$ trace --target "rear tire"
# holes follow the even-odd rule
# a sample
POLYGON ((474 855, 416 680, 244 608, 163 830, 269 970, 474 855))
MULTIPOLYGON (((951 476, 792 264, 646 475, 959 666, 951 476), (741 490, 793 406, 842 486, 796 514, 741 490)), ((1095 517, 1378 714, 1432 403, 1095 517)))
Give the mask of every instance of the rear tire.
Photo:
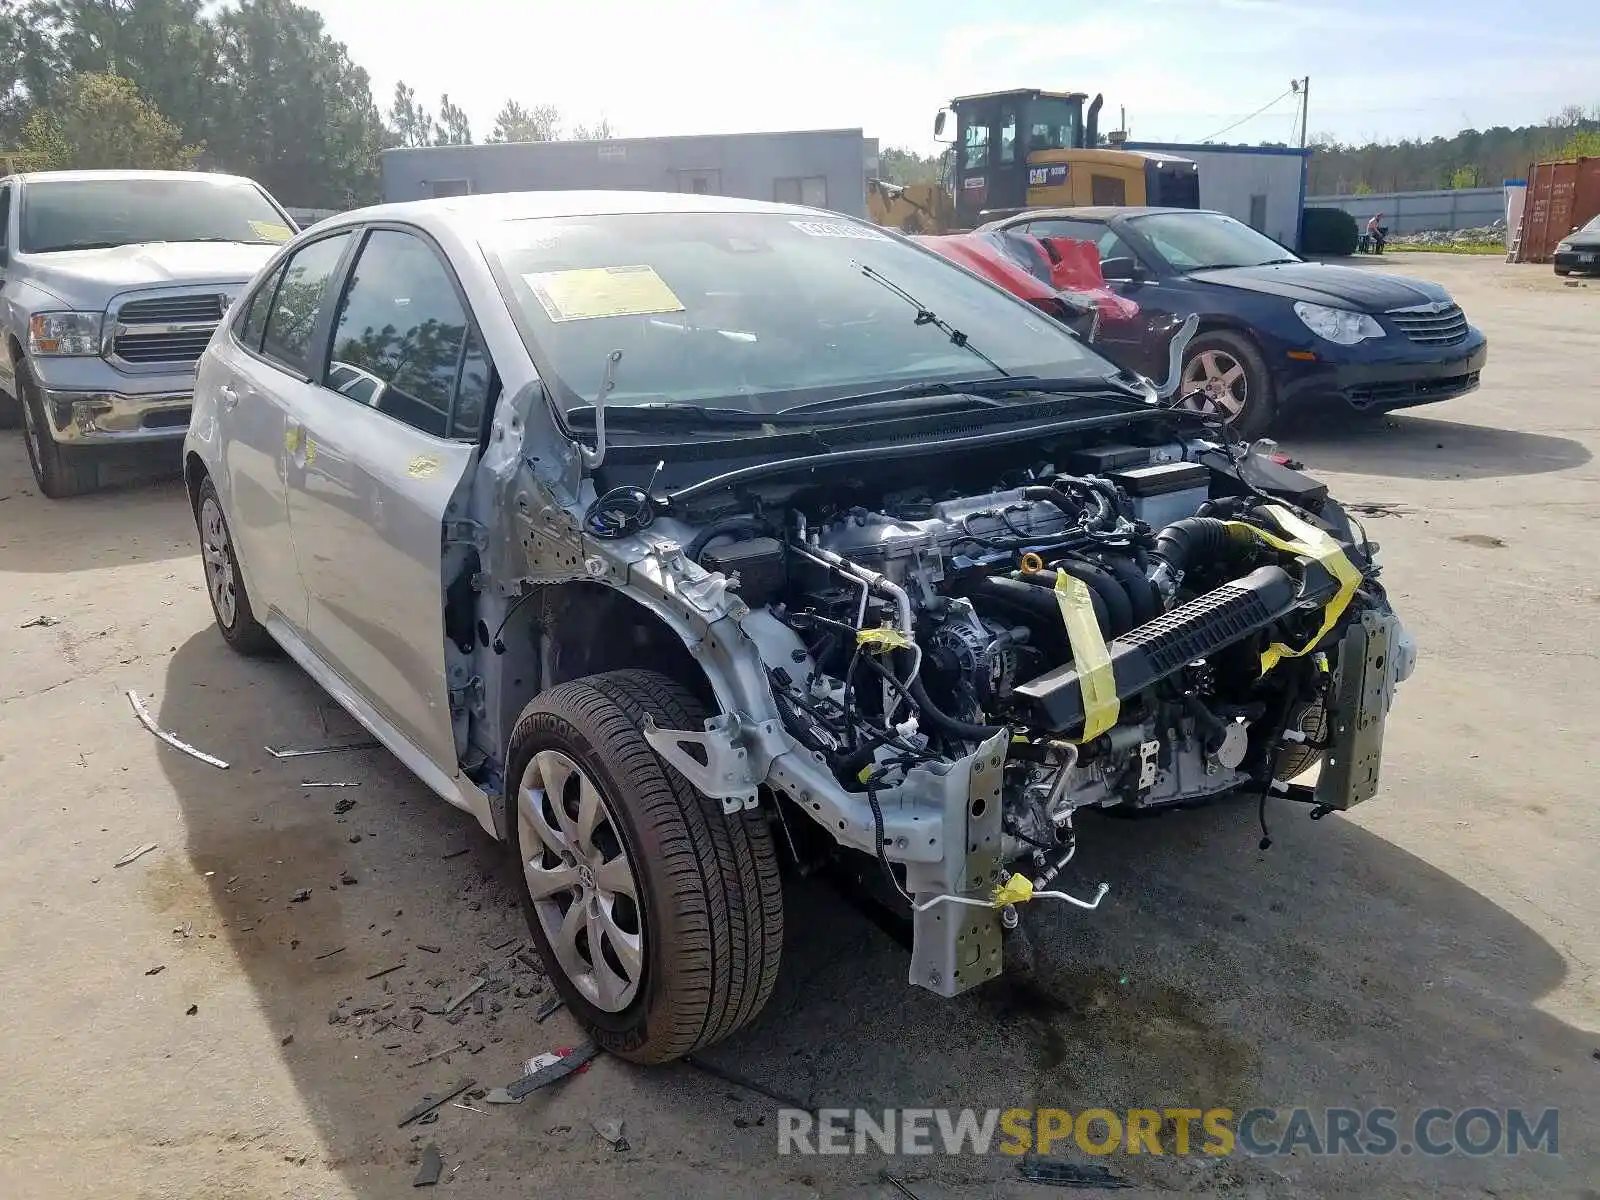
POLYGON ((62 445, 53 438, 42 398, 25 362, 18 362, 14 370, 29 465, 41 493, 49 499, 61 499, 92 491, 99 487, 99 454, 92 448, 62 445))
POLYGON ((208 476, 201 483, 195 509, 208 594, 219 631, 232 649, 246 657, 261 657, 276 653, 276 644, 266 629, 255 619, 216 488, 208 476))
POLYGON ((657 756, 640 732, 647 713, 662 727, 699 729, 706 711, 682 686, 654 671, 622 670, 561 684, 524 708, 510 739, 506 776, 514 797, 508 838, 526 918, 555 989, 598 1045, 616 1055, 640 1063, 667 1063, 727 1037, 759 1014, 775 987, 783 939, 782 885, 769 826, 759 810, 726 815, 720 802, 702 795, 657 756))
POLYGON ((1241 440, 1252 440, 1266 433, 1276 419, 1277 407, 1272 378, 1255 342, 1247 336, 1227 330, 1204 332, 1194 338, 1185 352, 1180 397, 1203 386, 1214 401, 1214 410, 1227 415, 1230 431, 1241 440))
POLYGON ((1554 274, 1558 276, 1567 276, 1571 274, 1571 268, 1554 267, 1554 274))

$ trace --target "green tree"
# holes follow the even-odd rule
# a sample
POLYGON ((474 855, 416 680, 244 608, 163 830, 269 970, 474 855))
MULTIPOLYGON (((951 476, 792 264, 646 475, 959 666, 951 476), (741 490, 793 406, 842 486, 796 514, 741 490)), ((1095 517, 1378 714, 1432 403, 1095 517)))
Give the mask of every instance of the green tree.
POLYGON ((1467 165, 1456 168, 1451 174, 1448 188, 1456 190, 1472 188, 1483 186, 1480 181, 1480 172, 1476 166, 1467 165))
POLYGON ((326 35, 320 15, 289 0, 241 0, 237 7, 222 9, 214 18, 216 57, 211 93, 202 124, 210 164, 252 176, 286 203, 317 207, 343 207, 371 201, 378 195, 377 155, 390 136, 374 103, 367 73, 351 61, 345 46, 326 35))
POLYGON ((438 121, 433 142, 437 145, 471 145, 473 140, 468 118, 464 110, 452 103, 447 93, 442 95, 438 121))
POLYGON ((560 136, 560 119, 558 110, 554 105, 542 104, 528 108, 513 100, 508 100, 496 116, 494 128, 487 140, 491 142, 528 142, 557 140, 560 136))
POLYGON ((140 95, 132 81, 112 75, 86 74, 74 77, 62 87, 59 104, 35 110, 25 125, 24 149, 52 168, 105 169, 109 168, 186 169, 193 165, 200 149, 185 144, 181 131, 140 95))
POLYGON ((881 151, 879 157, 879 175, 889 182, 904 185, 939 182, 942 177, 942 164, 940 156, 924 156, 908 149, 891 147, 881 151))
POLYGON ((1592 129, 1584 129, 1574 132, 1560 148, 1557 157, 1564 158, 1571 158, 1600 156, 1600 130, 1592 129))
POLYGON ((615 139, 617 135, 609 120, 602 117, 598 122, 591 126, 580 124, 574 127, 570 136, 572 140, 581 141, 607 141, 615 139))
POLYGON ((46 99, 53 83, 63 75, 56 38, 56 29, 42 0, 0 0, 0 150, 20 145, 24 125, 32 110, 46 99))
POLYGON ((415 91, 402 81, 397 81, 393 100, 387 114, 388 123, 399 146, 412 147, 429 145, 434 141, 435 123, 431 113, 416 100, 415 91))

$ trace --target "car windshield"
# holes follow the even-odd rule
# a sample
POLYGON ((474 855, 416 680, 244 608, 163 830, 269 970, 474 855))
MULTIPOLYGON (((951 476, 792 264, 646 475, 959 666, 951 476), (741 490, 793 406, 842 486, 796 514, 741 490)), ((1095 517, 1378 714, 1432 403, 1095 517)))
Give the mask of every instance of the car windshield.
POLYGON ((30 181, 23 193, 19 248, 24 254, 158 242, 218 241, 267 244, 287 241, 293 234, 283 215, 255 186, 241 181, 214 179, 199 175, 187 179, 78 179, 30 181))
POLYGON ((1581 232, 1590 233, 1600 233, 1600 215, 1595 216, 1587 224, 1583 226, 1581 232))
POLYGON ((608 404, 708 403, 764 414, 800 403, 907 385, 1027 375, 1092 383, 1113 376, 1117 370, 1044 315, 924 250, 850 218, 801 214, 696 212, 583 216, 506 222, 484 247, 502 268, 500 285, 561 408, 591 404, 611 350, 623 351, 608 404))
POLYGON ((1189 213, 1157 213, 1133 218, 1130 223, 1174 269, 1181 271, 1231 267, 1246 267, 1302 261, 1281 245, 1239 221, 1218 213, 1193 212, 1189 213))

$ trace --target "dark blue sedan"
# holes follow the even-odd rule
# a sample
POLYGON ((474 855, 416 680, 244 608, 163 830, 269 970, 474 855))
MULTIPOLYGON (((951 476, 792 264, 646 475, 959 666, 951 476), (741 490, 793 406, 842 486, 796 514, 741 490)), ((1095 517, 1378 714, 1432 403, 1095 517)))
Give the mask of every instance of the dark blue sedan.
POLYGON ((1176 322, 1192 312, 1200 317, 1199 329, 1185 356, 1184 392, 1204 391, 1243 436, 1254 437, 1268 430, 1280 414, 1303 407, 1372 413, 1455 398, 1477 388, 1488 342, 1441 286, 1364 269, 1309 262, 1241 222, 1217 212, 1135 207, 1087 207, 1027 212, 983 227, 1095 242, 1103 272, 1112 287, 1141 306, 1139 320, 1105 323, 1099 345, 1115 362, 1158 379, 1166 377, 1167 339, 1176 322))

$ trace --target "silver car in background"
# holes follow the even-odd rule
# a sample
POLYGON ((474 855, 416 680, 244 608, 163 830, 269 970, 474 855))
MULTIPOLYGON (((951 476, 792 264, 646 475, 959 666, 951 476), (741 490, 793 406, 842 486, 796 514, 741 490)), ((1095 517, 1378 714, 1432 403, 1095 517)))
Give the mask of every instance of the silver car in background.
POLYGON ((1316 481, 1228 438, 1217 419, 1163 407, 1151 382, 1119 371, 1050 317, 896 234, 816 209, 705 196, 560 192, 442 199, 343 213, 302 234, 255 277, 201 357, 183 463, 218 628, 241 653, 281 647, 436 792, 510 846, 531 931, 559 994, 604 1049, 642 1062, 668 1061, 723 1038, 754 1018, 773 991, 784 936, 779 860, 860 867, 911 922, 910 984, 952 997, 1000 974, 1003 936, 1037 903, 1098 907, 1062 874, 1078 849, 1073 814, 1083 808, 1153 809, 1256 788, 1332 811, 1375 794, 1385 715, 1414 650, 1382 593, 1374 549, 1316 481), (1286 781, 1328 753, 1316 787, 1286 781))

